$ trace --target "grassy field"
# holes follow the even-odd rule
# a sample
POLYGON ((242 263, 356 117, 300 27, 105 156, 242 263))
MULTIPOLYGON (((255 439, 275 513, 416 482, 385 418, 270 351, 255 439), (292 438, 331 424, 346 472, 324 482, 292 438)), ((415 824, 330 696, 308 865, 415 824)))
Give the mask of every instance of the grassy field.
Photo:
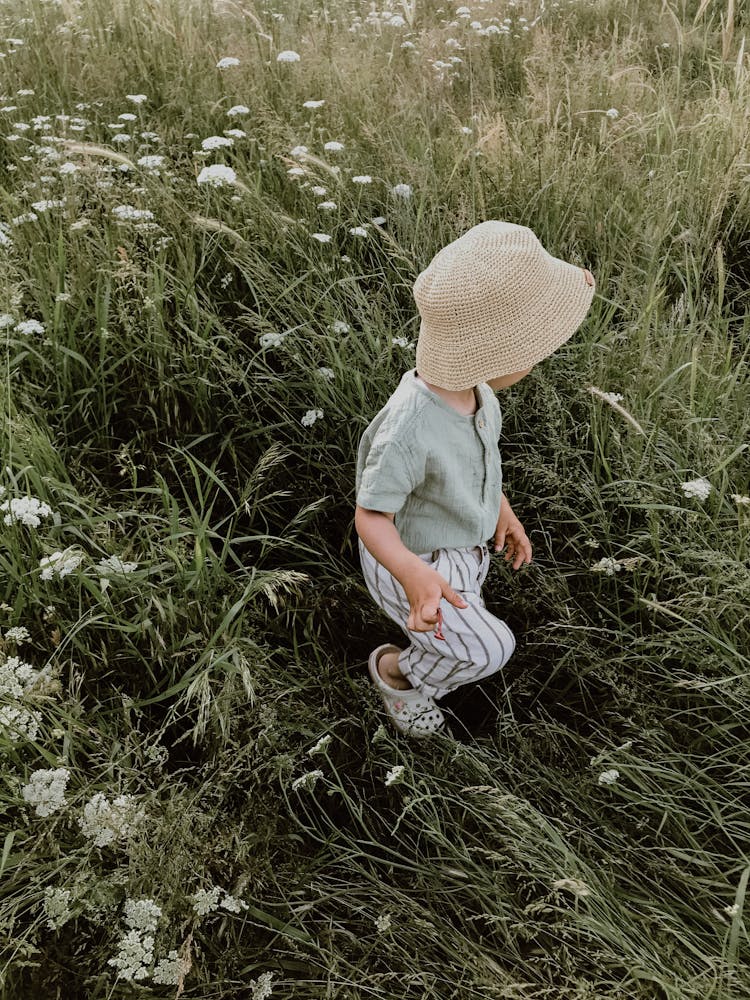
POLYGON ((234 0, 5 0, 0 7, 0 333, 3 343, 0 503, 1 993, 3 998, 335 998, 339 1000, 748 1000, 750 980, 746 895, 750 870, 750 196, 748 7, 725 0, 490 0, 467 7, 400 2, 391 9, 296 0, 265 8, 234 0), (489 217, 530 226, 551 254, 590 268, 598 282, 593 306, 578 333, 518 385, 500 392, 504 488, 534 547, 534 562, 517 574, 495 555, 483 596, 519 639, 514 657, 484 688, 496 706, 474 739, 411 741, 388 727, 365 666, 374 645, 405 638, 372 603, 360 571, 353 520, 358 437, 413 363, 419 321, 410 286, 439 247, 489 217))

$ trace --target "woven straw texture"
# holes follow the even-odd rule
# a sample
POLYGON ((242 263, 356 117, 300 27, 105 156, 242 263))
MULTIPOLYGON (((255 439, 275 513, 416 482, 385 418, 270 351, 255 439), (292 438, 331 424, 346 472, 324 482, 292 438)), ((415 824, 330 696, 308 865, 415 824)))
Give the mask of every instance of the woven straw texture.
POLYGON ((413 293, 422 320, 416 350, 416 369, 424 380, 448 390, 459 391, 504 374, 528 369, 547 357, 572 336, 584 319, 594 297, 595 285, 589 286, 582 268, 549 255, 531 229, 499 220, 491 220, 478 224, 439 251, 414 282, 413 293))

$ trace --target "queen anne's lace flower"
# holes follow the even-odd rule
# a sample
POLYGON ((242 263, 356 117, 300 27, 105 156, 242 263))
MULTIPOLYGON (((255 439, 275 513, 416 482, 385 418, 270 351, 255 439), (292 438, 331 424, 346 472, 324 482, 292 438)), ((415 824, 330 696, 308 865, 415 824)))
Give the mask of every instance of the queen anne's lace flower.
POLYGON ((604 557, 590 567, 593 572, 602 572, 609 576, 613 575, 622 568, 620 563, 612 557, 604 557))
POLYGON ((616 769, 611 769, 603 772, 598 776, 598 784, 611 784, 615 782, 621 773, 616 769))
POLYGON ((178 985, 181 979, 185 977, 191 968, 191 964, 188 959, 180 958, 177 951, 173 949, 169 951, 167 958, 163 958, 159 960, 155 967, 152 978, 154 983, 166 985, 178 985))
POLYGON ((296 779, 292 783, 292 790, 298 790, 301 788, 310 789, 314 788, 317 780, 323 777, 323 772, 319 769, 315 769, 296 779))
POLYGON ((302 425, 308 427, 313 425, 316 420, 323 418, 323 411, 320 409, 309 409, 301 419, 302 425))
POLYGON ((85 556, 80 552, 75 552, 70 549, 54 552, 50 556, 44 557, 40 560, 40 567, 42 568, 40 576, 42 580, 51 580, 56 573, 60 579, 71 574, 80 564, 85 556))
POLYGON ((23 786, 22 791, 23 798, 33 806, 37 815, 45 817, 61 809, 67 804, 65 798, 65 788, 70 776, 70 771, 62 767, 55 769, 38 769, 31 774, 29 783, 23 786))
POLYGON ((100 575, 115 575, 128 574, 134 572, 137 568, 138 562, 124 562, 118 555, 112 555, 101 559, 97 565, 97 569, 100 575))
POLYGON ((197 183, 201 185, 208 184, 217 187, 235 184, 237 177, 236 173, 231 167, 221 164, 213 164, 202 168, 197 178, 197 183))
POLYGON ((112 207, 112 215, 120 221, 135 221, 152 220, 155 214, 150 210, 146 209, 138 209, 129 205, 124 204, 112 207))
POLYGON ((710 481, 704 478, 698 478, 680 484, 687 498, 696 498, 703 502, 707 498, 711 491, 711 485, 710 481))
POLYGON ((35 740, 38 733, 42 718, 41 713, 34 710, 29 710, 21 706, 3 705, 0 709, 0 729, 5 737, 14 743, 19 743, 22 739, 35 740))
MULTIPOLYGON (((16 656, 9 656, 0 666, 0 696, 9 696, 15 698, 21 698, 27 689, 36 681, 40 674, 31 664, 23 662, 16 656)), ((8 640, 10 630, 4 634, 8 640)))
POLYGON ((104 793, 98 791, 84 807, 83 815, 78 821, 85 836, 93 841, 96 846, 107 846, 119 839, 125 839, 133 834, 137 828, 145 819, 145 812, 135 796, 123 794, 109 802, 104 793))
POLYGON ((28 496, 23 497, 11 498, 2 502, 0 506, 0 511, 9 511, 4 518, 4 523, 9 526, 15 520, 32 527, 38 527, 41 522, 41 518, 49 516, 52 512, 50 507, 44 501, 28 496))
POLYGON ((234 139, 224 136, 213 135, 202 140, 201 144, 202 150, 211 150, 217 148, 232 146, 234 143, 234 139))

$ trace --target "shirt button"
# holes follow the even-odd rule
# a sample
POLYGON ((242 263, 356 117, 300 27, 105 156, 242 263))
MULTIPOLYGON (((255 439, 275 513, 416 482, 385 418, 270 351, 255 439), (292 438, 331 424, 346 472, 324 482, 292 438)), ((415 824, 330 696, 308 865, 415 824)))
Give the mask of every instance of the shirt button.
POLYGON ((483 418, 479 418, 478 423, 478 424, 480 428, 484 427, 484 422, 483 418))

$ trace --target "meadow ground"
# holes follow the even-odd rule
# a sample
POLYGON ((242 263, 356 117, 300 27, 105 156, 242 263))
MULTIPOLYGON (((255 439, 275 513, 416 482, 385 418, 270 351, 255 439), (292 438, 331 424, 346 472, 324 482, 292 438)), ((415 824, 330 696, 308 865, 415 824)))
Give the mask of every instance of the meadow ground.
POLYGON ((169 997, 514 1000, 745 1000, 750 994, 745 898, 750 870, 750 410, 748 284, 750 277, 749 8, 723 0, 489 0, 470 5, 284 2, 263 7, 239 0, 5 0, 0 7, 0 334, 3 345, 0 499, 1 996, 23 998, 169 997), (476 223, 492 217, 530 226, 551 253, 592 270, 598 293, 579 333, 515 387, 500 391, 504 487, 534 546, 534 562, 517 573, 495 555, 483 596, 516 633, 519 646, 504 670, 462 700, 472 737, 412 742, 388 727, 365 666, 373 645, 404 638, 372 603, 361 576, 353 520, 358 437, 413 362, 419 321, 410 286, 436 250, 476 223))

